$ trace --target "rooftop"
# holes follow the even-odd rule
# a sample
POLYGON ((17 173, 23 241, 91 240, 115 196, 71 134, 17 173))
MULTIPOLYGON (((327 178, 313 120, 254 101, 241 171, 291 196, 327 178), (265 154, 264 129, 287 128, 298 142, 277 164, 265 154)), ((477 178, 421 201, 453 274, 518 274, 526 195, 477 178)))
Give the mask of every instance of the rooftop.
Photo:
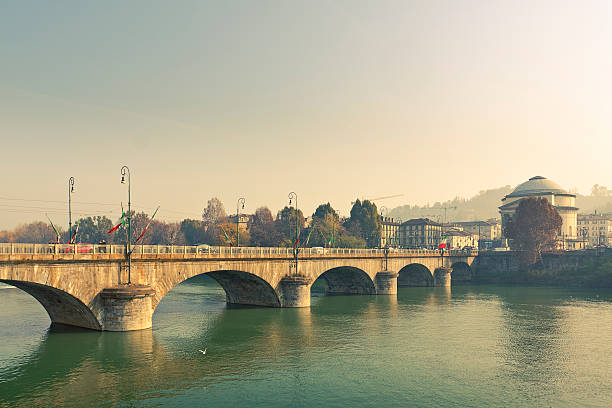
POLYGON ((553 181, 541 176, 535 176, 516 187, 514 191, 503 198, 504 201, 506 198, 522 197, 538 195, 559 194, 575 196, 564 189, 559 185, 553 181))

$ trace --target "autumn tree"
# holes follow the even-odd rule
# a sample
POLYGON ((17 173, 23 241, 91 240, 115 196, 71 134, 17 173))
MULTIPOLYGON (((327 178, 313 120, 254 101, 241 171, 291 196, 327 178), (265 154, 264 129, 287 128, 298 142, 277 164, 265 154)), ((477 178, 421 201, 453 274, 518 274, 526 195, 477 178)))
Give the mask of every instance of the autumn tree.
POLYGON ((521 200, 514 214, 510 219, 505 228, 504 233, 510 240, 510 245, 513 250, 521 251, 521 265, 526 266, 534 264, 541 255, 543 249, 554 247, 562 226, 562 219, 555 208, 545 198, 526 198, 521 200))
MULTIPOLYGON (((21 225, 16 228, 14 234, 14 238, 15 242, 26 243, 47 243, 56 241, 56 235, 50 224, 43 222, 35 222, 27 224, 21 225)), ((61 235, 65 232, 61 228, 56 226, 60 235, 61 235)))
POLYGON ((169 223, 161 221, 153 220, 150 225, 149 229, 143 237, 144 242, 143 243, 155 245, 185 245, 185 238, 181 228, 181 224, 177 223, 169 223))
POLYGON ((280 237, 276 229, 273 216, 268 207, 260 207, 255 212, 249 229, 251 241, 251 245, 268 247, 279 245, 279 241, 280 237))

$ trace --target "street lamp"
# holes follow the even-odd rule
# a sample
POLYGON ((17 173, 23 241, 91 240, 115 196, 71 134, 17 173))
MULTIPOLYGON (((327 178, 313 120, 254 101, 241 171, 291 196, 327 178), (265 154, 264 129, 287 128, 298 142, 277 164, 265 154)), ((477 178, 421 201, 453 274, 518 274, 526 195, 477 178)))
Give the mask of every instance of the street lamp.
POLYGON ((71 195, 74 191, 74 177, 70 177, 68 183, 68 194, 69 214, 69 237, 68 235, 69 244, 72 237, 72 232, 71 211, 71 195))
POLYGON ((288 196, 289 200, 289 205, 291 205, 293 200, 295 200, 296 218, 296 238, 294 246, 294 252, 293 250, 295 262, 295 272, 297 275, 298 269, 298 262, 299 242, 298 244, 299 236, 299 224, 298 201, 298 197, 295 192, 291 192, 288 196))
POLYGON ((245 202, 245 198, 239 198, 237 202, 236 220, 237 246, 238 247, 240 246, 239 237, 239 218, 240 212, 239 214, 240 204, 242 204, 242 209, 244 209, 245 202))
POLYGON ((121 168, 121 174, 122 176, 121 181, 122 185, 126 183, 126 175, 127 173, 128 196, 128 214, 127 212, 128 220, 128 229, 126 239, 126 248, 128 260, 128 284, 131 284, 131 241, 132 237, 131 230, 131 183, 130 170, 126 165, 121 168))

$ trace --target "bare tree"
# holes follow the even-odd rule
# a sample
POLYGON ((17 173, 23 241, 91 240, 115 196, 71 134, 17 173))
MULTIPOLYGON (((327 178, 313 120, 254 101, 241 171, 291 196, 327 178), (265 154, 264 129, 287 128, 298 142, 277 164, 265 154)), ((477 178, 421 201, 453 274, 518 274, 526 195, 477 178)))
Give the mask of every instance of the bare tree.
POLYGON ((207 206, 203 211, 202 218, 207 227, 213 226, 222 221, 224 221, 227 216, 222 203, 218 198, 214 197, 208 201, 207 206))

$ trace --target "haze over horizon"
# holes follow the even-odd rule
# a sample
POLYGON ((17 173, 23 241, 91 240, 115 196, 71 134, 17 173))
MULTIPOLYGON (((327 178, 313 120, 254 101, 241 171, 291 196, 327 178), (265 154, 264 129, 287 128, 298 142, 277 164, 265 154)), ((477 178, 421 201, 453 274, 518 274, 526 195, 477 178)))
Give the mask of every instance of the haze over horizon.
POLYGON ((239 197, 246 197, 245 213, 267 205, 274 213, 288 203, 287 193, 298 192, 300 208, 309 216, 319 204, 329 202, 342 214, 348 214, 353 199, 404 194, 380 203, 388 208, 473 196, 482 190, 521 183, 538 174, 586 195, 594 184, 612 185, 612 167, 608 153, 612 147, 612 59, 608 43, 612 35, 612 4, 606 1, 568 2, 440 1, 262 2, 106 2, 100 3, 25 1, 3 4, 0 10, 0 126, 4 180, 0 198, 0 230, 53 215, 59 225, 66 226, 67 178, 76 177, 72 216, 103 215, 116 219, 127 200, 126 186, 120 184, 120 167, 127 164, 132 172, 132 198, 135 208, 151 212, 160 204, 160 220, 199 218, 208 198, 219 197, 231 214, 239 197))

